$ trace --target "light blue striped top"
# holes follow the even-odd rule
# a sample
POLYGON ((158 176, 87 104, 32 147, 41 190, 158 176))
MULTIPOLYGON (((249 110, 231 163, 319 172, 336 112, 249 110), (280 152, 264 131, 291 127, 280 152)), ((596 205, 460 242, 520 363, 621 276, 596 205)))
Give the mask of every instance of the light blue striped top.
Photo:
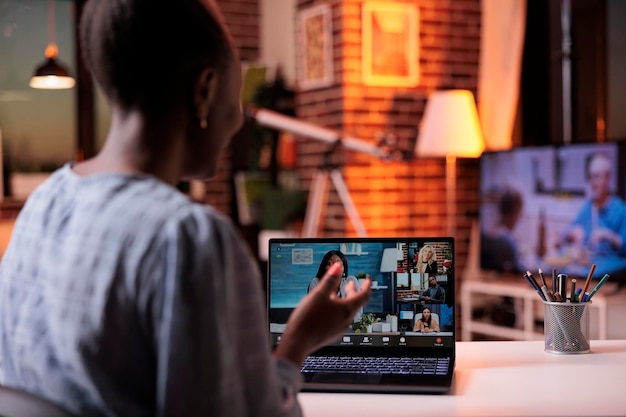
POLYGON ((268 339, 260 275, 252 257, 229 220, 210 207, 197 204, 174 188, 147 175, 105 174, 79 178, 67 164, 33 192, 18 217, 10 243, 0 265, 0 384, 21 388, 45 397, 82 416, 262 416, 301 415, 296 396, 302 382, 298 368, 289 362, 272 360, 268 339))

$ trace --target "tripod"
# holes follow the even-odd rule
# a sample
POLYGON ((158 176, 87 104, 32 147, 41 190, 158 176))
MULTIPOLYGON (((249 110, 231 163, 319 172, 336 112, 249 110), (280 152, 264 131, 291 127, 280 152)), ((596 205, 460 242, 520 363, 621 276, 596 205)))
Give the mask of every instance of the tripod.
POLYGON ((308 199, 302 234, 303 237, 315 237, 319 229, 321 217, 324 213, 324 207, 326 206, 329 189, 329 180, 331 180, 337 192, 344 209, 351 221, 359 237, 367 237, 367 232, 351 196, 342 174, 337 166, 329 163, 330 155, 340 142, 339 139, 329 147, 325 154, 325 161, 324 166, 317 171, 313 177, 308 199))

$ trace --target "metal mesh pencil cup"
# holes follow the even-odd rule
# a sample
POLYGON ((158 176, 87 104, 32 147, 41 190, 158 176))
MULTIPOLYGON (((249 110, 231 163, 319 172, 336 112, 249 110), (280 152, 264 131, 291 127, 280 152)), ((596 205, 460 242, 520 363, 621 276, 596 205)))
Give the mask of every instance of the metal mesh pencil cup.
POLYGON ((559 354, 580 354, 590 352, 589 333, 589 310, 591 302, 580 303, 560 302, 544 302, 544 331, 545 351, 550 353, 559 354))

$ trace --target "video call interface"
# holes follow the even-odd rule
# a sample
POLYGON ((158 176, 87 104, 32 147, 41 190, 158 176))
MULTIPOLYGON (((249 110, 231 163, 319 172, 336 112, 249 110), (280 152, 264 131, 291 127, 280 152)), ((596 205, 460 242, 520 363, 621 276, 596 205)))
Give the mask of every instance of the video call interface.
POLYGON ((452 240, 423 239, 410 241, 390 239, 357 239, 347 241, 338 240, 310 241, 303 240, 293 241, 272 240, 270 244, 268 272, 269 321, 273 345, 279 344, 289 316, 301 300, 320 283, 327 268, 336 262, 341 262, 343 267, 342 279, 337 291, 338 296, 342 297, 349 282, 359 288, 366 279, 371 279, 371 299, 355 316, 352 324, 333 345, 338 346, 409 346, 449 347, 454 344, 454 282, 454 250, 452 240))

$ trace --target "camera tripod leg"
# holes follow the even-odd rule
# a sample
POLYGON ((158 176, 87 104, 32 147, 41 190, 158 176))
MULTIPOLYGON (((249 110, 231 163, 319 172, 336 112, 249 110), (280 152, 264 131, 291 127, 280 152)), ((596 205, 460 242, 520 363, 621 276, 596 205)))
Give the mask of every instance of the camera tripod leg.
POLYGON ((302 237, 315 237, 318 231, 322 210, 325 205, 328 191, 328 185, 329 173, 326 169, 315 172, 309 193, 302 233, 302 237))
POLYGON ((319 229, 321 219, 327 199, 327 195, 329 191, 329 179, 331 179, 346 213, 354 226, 358 236, 364 237, 368 235, 354 203, 341 172, 336 169, 331 170, 321 170, 316 172, 313 178, 308 200, 302 233, 302 237, 315 237, 319 229))
POLYGON ((331 170, 331 179, 345 210, 353 225, 359 237, 367 237, 367 232, 349 191, 342 174, 339 170, 331 170))

